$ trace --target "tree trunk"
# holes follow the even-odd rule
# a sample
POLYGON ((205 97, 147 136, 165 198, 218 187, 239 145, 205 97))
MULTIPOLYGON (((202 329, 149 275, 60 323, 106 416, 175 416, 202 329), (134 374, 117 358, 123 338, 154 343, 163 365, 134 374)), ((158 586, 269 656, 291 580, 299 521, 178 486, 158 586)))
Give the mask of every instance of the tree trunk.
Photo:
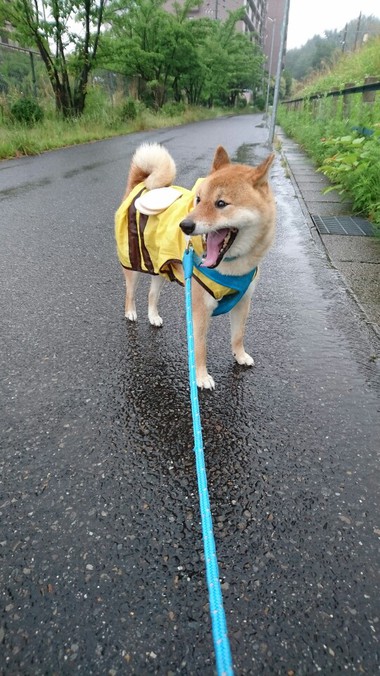
POLYGON ((73 102, 73 113, 79 117, 84 111, 87 92, 88 76, 89 78, 90 66, 86 63, 82 68, 81 72, 75 84, 73 102))
POLYGON ((68 92, 66 87, 60 83, 54 83, 53 87, 55 95, 56 111, 66 119, 72 116, 72 106, 70 92, 68 92))
POLYGON ((54 93, 57 113, 61 114, 65 118, 71 117, 72 112, 72 104, 70 86, 67 72, 65 69, 60 73, 55 66, 50 54, 41 38, 37 34, 36 39, 36 43, 43 61, 47 70, 48 77, 54 93))

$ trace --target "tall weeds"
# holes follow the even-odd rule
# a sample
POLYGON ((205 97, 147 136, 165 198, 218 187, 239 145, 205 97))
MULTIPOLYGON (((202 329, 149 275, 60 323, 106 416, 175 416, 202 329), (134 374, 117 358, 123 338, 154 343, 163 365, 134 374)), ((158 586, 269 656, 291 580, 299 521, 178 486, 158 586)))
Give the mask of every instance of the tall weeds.
POLYGON ((376 224, 380 225, 380 92, 377 92, 375 101, 371 103, 363 102, 362 94, 351 94, 344 100, 343 96, 335 97, 327 97, 322 95, 335 88, 342 89, 349 82, 356 84, 364 84, 365 77, 369 75, 377 75, 380 81, 380 38, 374 40, 359 52, 339 59, 335 67, 328 73, 324 72, 297 93, 297 97, 305 97, 303 103, 297 107, 281 105, 279 109, 278 120, 285 132, 296 140, 321 169, 338 188, 342 195, 347 195, 352 198, 355 211, 369 218, 376 224), (322 93, 321 98, 312 100, 308 97, 315 93, 322 93))
POLYGON ((45 151, 67 146, 93 141, 150 129, 176 126, 203 119, 210 119, 226 114, 222 109, 188 108, 181 114, 173 116, 155 112, 142 106, 135 120, 123 120, 120 114, 120 106, 103 106, 100 101, 92 101, 85 114, 79 118, 65 120, 57 118, 53 113, 48 111, 43 121, 31 127, 16 123, 5 117, 0 125, 0 159, 7 159, 23 155, 35 155, 45 151))

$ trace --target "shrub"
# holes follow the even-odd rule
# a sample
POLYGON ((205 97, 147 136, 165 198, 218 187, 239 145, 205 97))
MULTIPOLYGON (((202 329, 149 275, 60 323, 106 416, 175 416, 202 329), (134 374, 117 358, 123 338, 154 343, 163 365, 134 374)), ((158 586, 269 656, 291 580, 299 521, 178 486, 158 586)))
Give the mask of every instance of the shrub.
POLYGON ((87 88, 85 107, 85 115, 87 119, 103 121, 106 121, 112 107, 111 101, 106 89, 99 84, 93 84, 87 88))
MULTIPOLYGON (((347 194, 353 197, 355 211, 369 216, 376 225, 380 225, 380 125, 375 125, 374 135, 366 137, 356 133, 337 138, 323 139, 322 144, 326 147, 329 156, 325 158, 324 164, 318 170, 324 174, 335 184, 331 187, 338 190, 342 194, 347 194)), ((332 188, 328 188, 325 192, 327 192, 332 188)))
POLYGON ((237 105, 238 109, 245 109, 248 105, 248 103, 245 97, 239 97, 237 101, 237 105))
POLYGON ((7 94, 9 89, 8 83, 4 76, 0 73, 0 93, 3 94, 7 94))
POLYGON ((136 119, 138 112, 136 101, 132 98, 128 98, 123 104, 120 112, 120 116, 123 121, 128 120, 132 120, 136 119))
POLYGON ((23 97, 14 103, 11 108, 11 117, 18 122, 32 127, 35 123, 42 121, 44 116, 44 112, 38 103, 32 98, 23 97))
POLYGON ((164 104, 161 109, 161 112, 169 117, 175 117, 181 115, 185 112, 186 108, 185 104, 182 102, 178 102, 172 101, 164 104))
POLYGON ((254 105, 259 111, 263 111, 265 110, 266 100, 263 96, 256 96, 254 100, 254 105))

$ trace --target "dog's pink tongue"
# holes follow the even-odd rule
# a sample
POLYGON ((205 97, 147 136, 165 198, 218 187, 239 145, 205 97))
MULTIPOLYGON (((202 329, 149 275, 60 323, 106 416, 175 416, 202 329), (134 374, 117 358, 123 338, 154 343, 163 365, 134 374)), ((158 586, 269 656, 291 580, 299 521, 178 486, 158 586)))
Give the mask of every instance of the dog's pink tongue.
POLYGON ((207 245, 206 254, 202 261, 202 266, 209 267, 215 265, 218 259, 221 247, 224 239, 228 233, 228 229, 222 229, 215 232, 214 231, 210 232, 207 236, 207 245))

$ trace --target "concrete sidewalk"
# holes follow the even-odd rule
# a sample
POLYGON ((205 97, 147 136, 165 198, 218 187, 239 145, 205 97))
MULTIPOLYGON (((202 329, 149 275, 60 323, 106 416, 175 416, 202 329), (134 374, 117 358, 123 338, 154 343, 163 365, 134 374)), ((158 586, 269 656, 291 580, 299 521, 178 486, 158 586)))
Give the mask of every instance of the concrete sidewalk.
POLYGON ((335 190, 323 195, 324 188, 331 185, 327 178, 316 171, 316 167, 306 155, 298 144, 287 137, 280 128, 276 128, 276 135, 281 144, 281 152, 289 171, 296 195, 300 202, 301 207, 314 238, 322 243, 332 264, 342 275, 348 288, 361 308, 376 333, 380 336, 380 238, 371 236, 359 236, 328 234, 321 234, 316 226, 314 218, 318 216, 324 219, 330 217, 348 216, 352 214, 350 201, 342 201, 342 197, 335 190))

